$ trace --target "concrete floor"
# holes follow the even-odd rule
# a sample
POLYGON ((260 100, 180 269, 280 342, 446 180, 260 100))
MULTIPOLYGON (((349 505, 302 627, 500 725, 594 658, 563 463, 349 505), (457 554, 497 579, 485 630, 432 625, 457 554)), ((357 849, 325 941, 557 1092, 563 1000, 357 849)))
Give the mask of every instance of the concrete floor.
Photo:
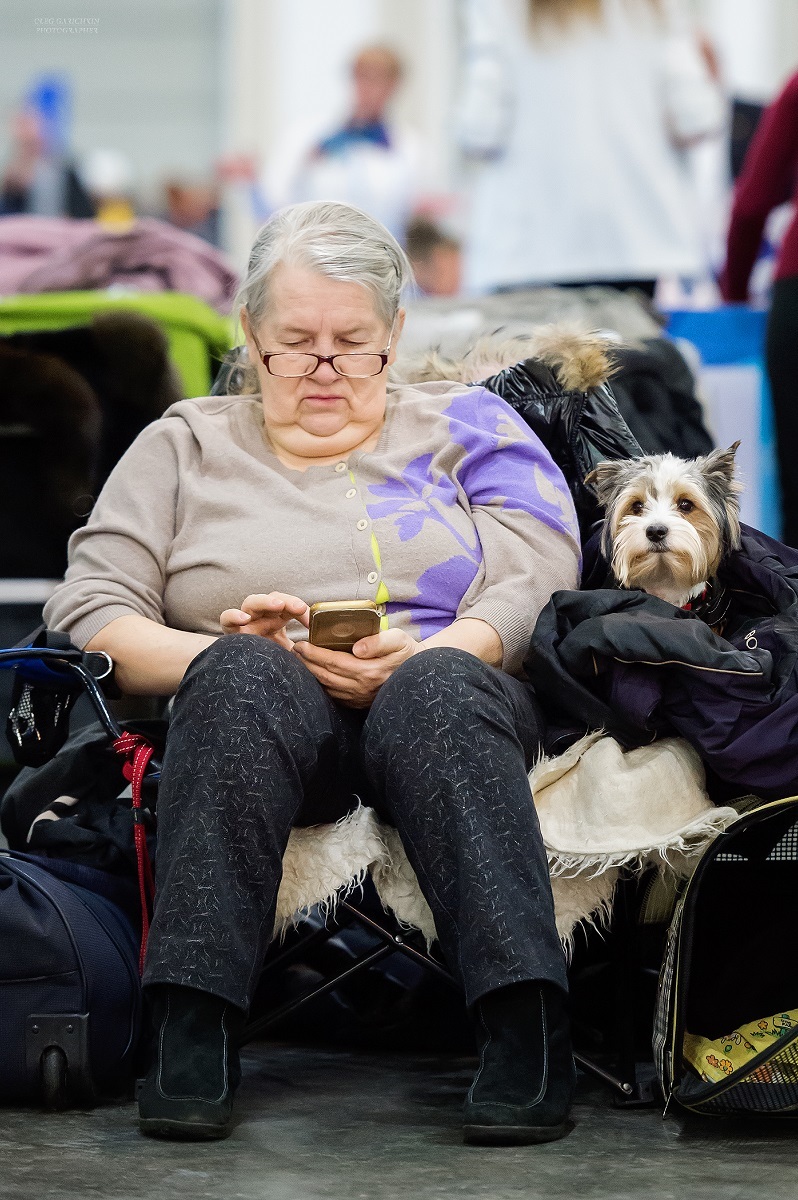
POLYGON ((110 1105, 90 1112, 54 1113, 0 1110, 0 1196, 18 1200, 51 1197, 61 1200, 142 1200, 186 1197, 196 1200, 511 1200, 522 1197, 575 1200, 741 1200, 794 1198, 798 1193, 798 1125, 745 1126, 661 1117, 659 1110, 616 1111, 606 1092, 582 1078, 572 1134, 563 1141, 545 1146, 503 1150, 466 1147, 460 1141, 460 1108, 474 1065, 470 1060, 308 1049, 262 1044, 247 1049, 238 1109, 241 1118, 229 1141, 196 1145, 152 1141, 137 1134, 133 1104, 110 1105))

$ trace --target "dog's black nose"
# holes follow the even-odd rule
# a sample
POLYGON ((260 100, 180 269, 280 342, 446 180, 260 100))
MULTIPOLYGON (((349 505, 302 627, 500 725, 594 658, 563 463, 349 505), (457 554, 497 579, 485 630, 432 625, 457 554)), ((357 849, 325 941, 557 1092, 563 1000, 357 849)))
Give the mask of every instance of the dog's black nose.
POLYGON ((646 535, 649 541, 658 544, 664 541, 668 533, 668 526, 661 524, 652 524, 646 528, 646 535))

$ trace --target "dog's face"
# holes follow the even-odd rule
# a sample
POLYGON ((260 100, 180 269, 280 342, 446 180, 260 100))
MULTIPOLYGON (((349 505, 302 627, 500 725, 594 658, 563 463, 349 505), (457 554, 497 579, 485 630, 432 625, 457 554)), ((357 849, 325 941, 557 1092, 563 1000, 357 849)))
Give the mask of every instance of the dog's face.
POLYGON ((716 451, 690 462, 668 454, 633 460, 602 461, 587 477, 586 482, 592 484, 606 513, 602 544, 616 579, 623 587, 638 588, 681 606, 698 593, 716 571, 725 552, 739 545, 740 535, 738 494, 741 489, 735 475, 736 443, 727 450, 716 451))

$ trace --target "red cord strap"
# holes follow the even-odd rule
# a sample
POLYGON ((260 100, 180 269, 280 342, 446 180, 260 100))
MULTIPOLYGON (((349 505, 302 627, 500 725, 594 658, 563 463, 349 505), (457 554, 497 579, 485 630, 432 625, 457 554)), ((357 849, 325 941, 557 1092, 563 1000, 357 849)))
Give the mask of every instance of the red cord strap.
POLYGON ((146 769, 155 749, 143 736, 126 732, 113 742, 113 749, 127 759, 122 768, 124 777, 131 783, 134 826, 134 837, 141 908, 141 923, 142 927, 139 960, 139 972, 143 973, 150 922, 150 913, 154 895, 154 881, 142 813, 141 788, 146 769))

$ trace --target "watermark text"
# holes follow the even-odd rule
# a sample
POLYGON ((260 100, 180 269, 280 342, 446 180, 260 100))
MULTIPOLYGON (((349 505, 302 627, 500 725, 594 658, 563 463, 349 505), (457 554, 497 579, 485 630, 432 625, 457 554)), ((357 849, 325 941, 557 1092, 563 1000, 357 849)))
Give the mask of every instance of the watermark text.
POLYGON ((65 36, 74 35, 97 35, 100 21, 100 17, 34 17, 34 26, 37 34, 61 35, 65 36))

